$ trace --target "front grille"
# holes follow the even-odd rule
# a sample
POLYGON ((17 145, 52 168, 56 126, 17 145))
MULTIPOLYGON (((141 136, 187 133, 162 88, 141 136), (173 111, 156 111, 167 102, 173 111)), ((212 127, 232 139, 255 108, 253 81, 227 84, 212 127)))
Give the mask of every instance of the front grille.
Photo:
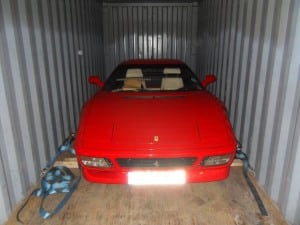
POLYGON ((171 167, 182 167, 189 166, 193 165, 197 158, 195 157, 184 157, 179 158, 150 158, 152 159, 146 158, 120 158, 116 159, 119 164, 121 167, 125 167, 132 168, 137 167, 141 168, 142 167, 151 168, 171 167))

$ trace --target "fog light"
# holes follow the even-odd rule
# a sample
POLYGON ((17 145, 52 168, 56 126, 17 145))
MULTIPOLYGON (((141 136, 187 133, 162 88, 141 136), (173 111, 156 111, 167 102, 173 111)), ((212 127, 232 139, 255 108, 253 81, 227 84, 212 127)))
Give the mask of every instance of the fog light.
POLYGON ((112 164, 110 160, 105 158, 86 157, 81 157, 81 159, 82 163, 86 166, 93 167, 98 167, 107 168, 112 166, 112 164))
POLYGON ((214 166, 227 164, 230 160, 231 158, 231 154, 229 154, 227 155, 211 156, 206 157, 202 160, 201 165, 204 166, 214 166))

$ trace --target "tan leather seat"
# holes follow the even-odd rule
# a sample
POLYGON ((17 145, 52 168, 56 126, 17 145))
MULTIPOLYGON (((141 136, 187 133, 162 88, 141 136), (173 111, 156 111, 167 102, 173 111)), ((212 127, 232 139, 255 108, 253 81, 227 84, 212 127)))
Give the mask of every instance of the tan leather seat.
POLYGON ((181 77, 178 76, 181 74, 181 69, 177 67, 171 67, 169 68, 167 67, 163 69, 163 74, 167 77, 162 78, 161 86, 161 90, 176 90, 181 88, 184 87, 183 81, 181 77))
POLYGON ((126 78, 136 78, 143 77, 143 74, 141 69, 139 68, 129 68, 131 69, 127 69, 126 74, 126 78))
POLYGON ((162 78, 161 89, 162 90, 176 90, 184 87, 183 81, 181 77, 164 77, 166 78, 162 78))
POLYGON ((164 68, 163 73, 163 74, 167 74, 165 75, 170 74, 174 74, 178 75, 181 74, 181 69, 176 67, 177 68, 164 68))
POLYGON ((137 90, 143 87, 145 87, 145 83, 143 80, 143 74, 141 69, 139 68, 129 68, 131 69, 127 69, 126 74, 126 78, 124 81, 123 90, 137 90))

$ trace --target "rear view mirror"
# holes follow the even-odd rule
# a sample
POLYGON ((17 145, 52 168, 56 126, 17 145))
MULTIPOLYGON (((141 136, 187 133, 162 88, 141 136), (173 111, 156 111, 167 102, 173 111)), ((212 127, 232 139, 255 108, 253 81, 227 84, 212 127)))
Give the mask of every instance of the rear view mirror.
POLYGON ((104 86, 104 82, 100 79, 100 77, 96 75, 91 75, 93 76, 89 76, 88 81, 90 84, 93 84, 99 87, 100 88, 102 88, 104 86))
POLYGON ((201 83, 204 88, 206 88, 209 84, 214 83, 217 79, 217 77, 213 74, 207 74, 204 79, 201 83))

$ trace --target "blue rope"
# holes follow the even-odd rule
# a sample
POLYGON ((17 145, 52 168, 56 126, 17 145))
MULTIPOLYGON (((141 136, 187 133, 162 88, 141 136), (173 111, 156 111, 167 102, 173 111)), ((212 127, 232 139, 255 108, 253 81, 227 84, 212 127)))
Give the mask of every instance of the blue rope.
POLYGON ((64 206, 71 196, 74 191, 77 187, 79 183, 81 178, 81 174, 75 178, 74 174, 73 174, 69 168, 63 166, 59 166, 53 167, 54 163, 61 154, 67 152, 75 155, 75 150, 70 146, 74 140, 74 136, 72 133, 64 142, 58 149, 56 154, 48 163, 46 167, 42 170, 41 177, 42 175, 41 183, 41 187, 33 191, 25 202, 20 208, 17 213, 16 217, 18 222, 23 223, 20 219, 20 213, 25 207, 29 201, 32 195, 33 196, 41 197, 42 199, 40 206, 39 213, 42 218, 45 219, 49 218, 57 213, 64 206), (56 194, 57 193, 65 193, 64 197, 52 212, 46 211, 43 206, 45 200, 48 196, 52 194, 56 194))
POLYGON ((81 176, 78 176, 75 180, 73 174, 67 167, 63 167, 59 166, 51 169, 42 180, 42 187, 34 194, 37 195, 35 196, 42 197, 42 200, 41 205, 39 210, 40 216, 44 219, 45 219, 49 218, 57 213, 65 204, 71 196, 73 192, 77 187, 80 181, 81 176), (57 193, 66 193, 64 197, 54 210, 51 212, 46 211, 43 206, 44 201, 48 195, 55 194, 57 193))

